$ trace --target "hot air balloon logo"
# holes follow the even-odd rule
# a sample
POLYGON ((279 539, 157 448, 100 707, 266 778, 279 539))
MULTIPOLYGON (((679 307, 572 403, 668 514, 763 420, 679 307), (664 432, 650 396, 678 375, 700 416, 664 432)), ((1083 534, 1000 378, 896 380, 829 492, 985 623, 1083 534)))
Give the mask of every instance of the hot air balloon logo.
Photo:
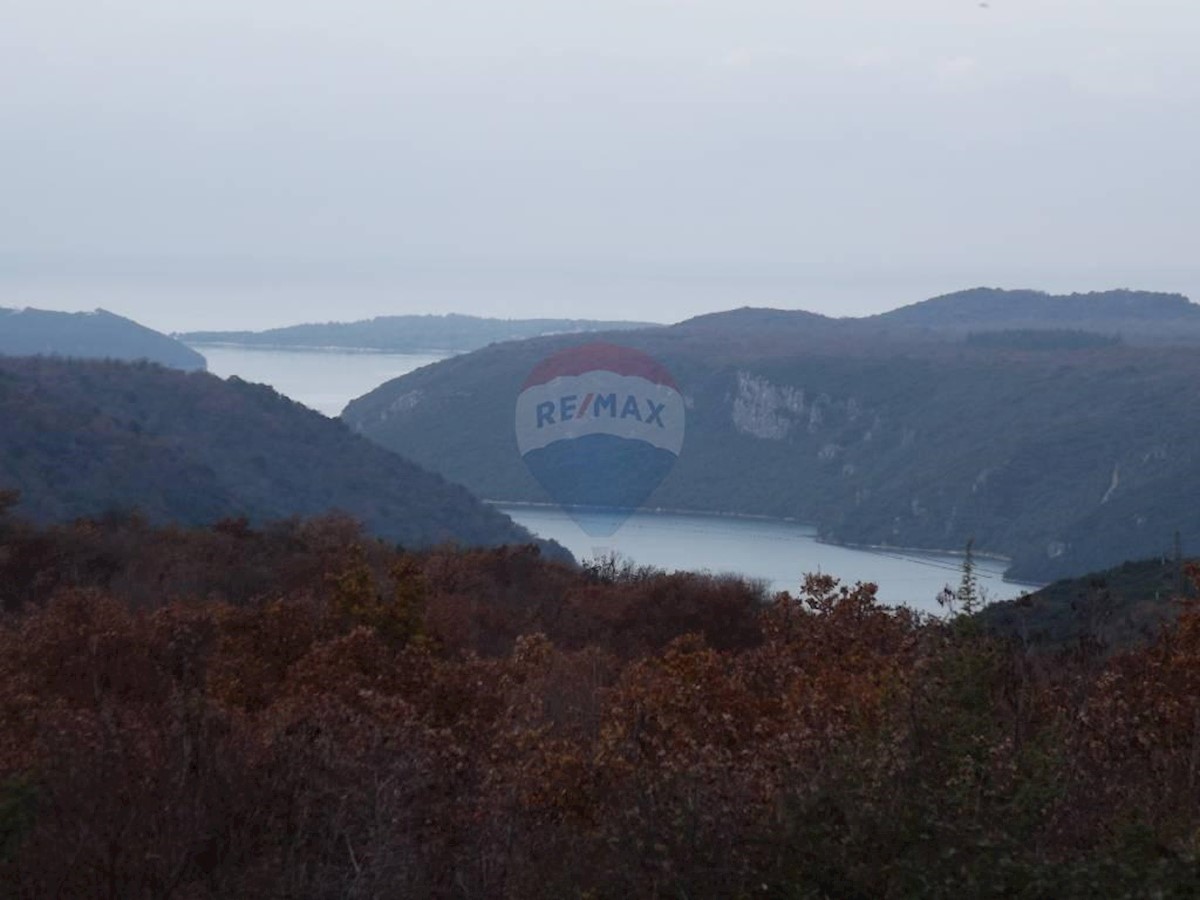
POLYGON ((613 344, 596 342, 558 352, 535 367, 526 380, 517 399, 515 420, 518 448, 531 473, 588 534, 602 538, 611 535, 642 505, 674 465, 683 446, 686 403, 668 369, 645 353, 613 344))

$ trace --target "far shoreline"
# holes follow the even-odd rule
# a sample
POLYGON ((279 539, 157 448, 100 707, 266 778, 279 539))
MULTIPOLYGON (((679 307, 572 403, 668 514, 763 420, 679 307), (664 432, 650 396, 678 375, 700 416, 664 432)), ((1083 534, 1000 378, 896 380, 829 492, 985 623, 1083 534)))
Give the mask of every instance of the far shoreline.
POLYGON ((211 348, 264 351, 285 353, 289 352, 304 353, 342 353, 372 355, 405 356, 435 356, 446 358, 470 351, 441 349, 392 349, 388 348, 352 347, 333 345, 256 344, 227 341, 191 342, 179 340, 186 346, 194 349, 211 348))

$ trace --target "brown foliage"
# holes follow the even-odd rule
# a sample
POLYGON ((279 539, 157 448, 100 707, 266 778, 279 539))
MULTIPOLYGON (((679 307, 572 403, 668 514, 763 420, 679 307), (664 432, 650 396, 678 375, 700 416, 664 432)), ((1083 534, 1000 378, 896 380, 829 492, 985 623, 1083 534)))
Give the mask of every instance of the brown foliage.
POLYGON ((873 589, 810 576, 798 592, 761 604, 754 586, 705 576, 655 574, 605 578, 543 562, 530 548, 407 555, 368 540, 343 519, 251 531, 233 522, 207 532, 159 531, 126 521, 20 534, 0 573, 26 602, 0 622, 0 895, 132 897, 431 897, 1048 896, 1190 892, 1200 845, 1200 613, 1188 609, 1157 643, 1105 660, 1080 654, 1034 657, 976 632, 970 622, 927 621, 876 605, 873 589), (109 553, 102 570, 83 563, 109 553))

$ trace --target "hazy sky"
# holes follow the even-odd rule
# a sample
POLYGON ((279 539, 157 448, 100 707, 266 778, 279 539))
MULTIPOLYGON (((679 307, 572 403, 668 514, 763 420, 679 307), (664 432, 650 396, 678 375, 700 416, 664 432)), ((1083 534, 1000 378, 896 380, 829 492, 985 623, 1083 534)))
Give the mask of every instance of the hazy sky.
POLYGON ((257 326, 403 312, 550 313, 673 320, 716 308, 759 303, 855 315, 978 284, 1069 290, 1124 286, 1183 291, 1200 298, 1197 155, 1200 147, 1200 7, 1182 0, 909 0, 249 0, 0 0, 0 305, 114 309, 162 328, 257 326))

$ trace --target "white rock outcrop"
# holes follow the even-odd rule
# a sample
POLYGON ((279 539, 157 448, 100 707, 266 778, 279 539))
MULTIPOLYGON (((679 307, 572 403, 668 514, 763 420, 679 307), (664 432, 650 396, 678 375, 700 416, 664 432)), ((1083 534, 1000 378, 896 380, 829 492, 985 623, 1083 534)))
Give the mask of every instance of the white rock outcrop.
POLYGON ((741 433, 765 440, 784 440, 794 428, 798 418, 806 410, 805 393, 802 389, 772 384, 769 380, 740 370, 737 374, 737 387, 732 403, 732 420, 735 427, 741 433))

